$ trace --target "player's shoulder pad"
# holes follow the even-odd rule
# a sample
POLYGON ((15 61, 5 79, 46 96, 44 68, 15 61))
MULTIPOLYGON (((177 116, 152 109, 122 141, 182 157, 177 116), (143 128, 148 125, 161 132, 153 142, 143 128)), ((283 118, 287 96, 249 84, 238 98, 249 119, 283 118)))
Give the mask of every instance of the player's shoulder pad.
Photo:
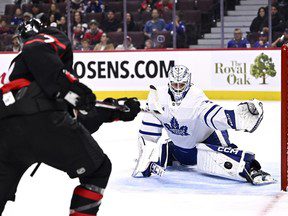
POLYGON ((37 46, 35 47, 38 47, 39 45, 42 46, 40 45, 44 45, 48 42, 44 41, 47 39, 44 37, 42 37, 44 36, 39 34, 35 36, 30 38, 26 41, 24 43, 23 49, 33 47, 37 46))
POLYGON ((205 95, 204 91, 200 88, 197 86, 193 84, 193 86, 192 84, 190 88, 193 93, 197 95, 205 95))
POLYGON ((189 94, 193 96, 193 98, 198 98, 200 100, 204 100, 204 101, 208 99, 208 98, 202 89, 198 87, 193 84, 190 88, 188 95, 189 94))
POLYGON ((33 39, 26 41, 23 46, 22 51, 22 52, 29 51, 32 49, 35 49, 41 47, 46 46, 43 40, 39 38, 33 38, 33 39))

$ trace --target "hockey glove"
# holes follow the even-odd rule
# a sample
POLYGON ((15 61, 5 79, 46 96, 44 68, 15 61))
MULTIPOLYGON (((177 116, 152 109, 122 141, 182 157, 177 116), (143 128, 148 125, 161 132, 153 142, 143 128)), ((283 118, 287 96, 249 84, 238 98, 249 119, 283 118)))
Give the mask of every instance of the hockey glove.
POLYGON ((107 98, 102 102, 105 102, 115 106, 119 106, 123 106, 123 105, 127 107, 127 110, 123 111, 119 110, 108 110, 107 108, 107 112, 110 111, 111 113, 111 119, 112 121, 119 120, 126 121, 130 121, 134 120, 138 113, 141 111, 140 106, 140 102, 135 98, 123 98, 116 100, 118 99, 111 98, 107 98), (121 105, 119 103, 119 102, 125 102, 121 105))
MULTIPOLYGON (((138 98, 127 98, 129 99, 124 99, 124 105, 126 105, 130 110, 126 112, 119 112, 119 120, 126 121, 130 121, 134 120, 137 115, 141 110, 140 107, 140 102, 136 99, 138 98)), ((119 100, 121 100, 120 98, 119 100)))
POLYGON ((96 102, 96 97, 93 93, 92 90, 82 83, 79 82, 78 79, 71 74, 67 71, 63 69, 63 73, 60 73, 58 78, 58 82, 60 89, 58 90, 60 90, 56 96, 57 98, 61 98, 65 100, 69 103, 76 109, 82 111, 88 111, 92 109, 95 106, 96 102))
POLYGON ((245 132, 249 132, 251 133, 255 131, 258 127, 262 121, 264 112, 263 107, 263 103, 255 99, 243 102, 238 105, 235 111, 236 125, 236 129, 239 130, 244 130, 245 132))
POLYGON ((64 97, 64 99, 74 106, 77 110, 83 110, 88 111, 92 109, 95 106, 96 102, 96 97, 93 93, 90 88, 89 88, 85 85, 79 82, 73 82, 75 83, 71 84, 69 91, 64 97))

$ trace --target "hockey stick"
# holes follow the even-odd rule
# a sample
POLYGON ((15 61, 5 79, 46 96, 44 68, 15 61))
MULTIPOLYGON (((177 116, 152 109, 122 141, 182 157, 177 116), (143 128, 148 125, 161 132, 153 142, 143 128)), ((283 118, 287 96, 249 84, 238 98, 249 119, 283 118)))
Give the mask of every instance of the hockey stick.
POLYGON ((39 168, 41 164, 41 162, 37 163, 37 164, 30 175, 32 177, 33 177, 39 168))
POLYGON ((122 111, 123 112, 129 112, 130 110, 130 108, 125 105, 122 105, 118 104, 120 105, 109 103, 104 102, 102 101, 98 101, 97 99, 96 104, 95 106, 98 107, 109 109, 122 111))
MULTIPOLYGON (((144 112, 154 114, 162 114, 165 112, 160 104, 157 90, 155 86, 151 85, 150 86, 150 96, 152 99, 152 104, 153 104, 155 108, 154 110, 150 110, 149 108, 141 108, 141 112, 144 112)), ((115 104, 109 103, 102 101, 98 101, 97 99, 96 103, 96 107, 106 108, 109 109, 118 110, 124 112, 129 112, 130 110, 131 109, 124 104, 115 104)), ((122 99, 118 99, 118 101, 122 101, 121 100, 125 102, 126 101, 124 100, 128 98, 121 98, 122 99)))
MULTIPOLYGON (((128 107, 124 105, 116 105, 108 103, 101 101, 96 101, 96 107, 106 108, 107 109, 118 110, 124 112, 128 112, 130 111, 129 107, 128 107)), ((154 113, 158 114, 162 114, 159 111, 155 110, 150 110, 147 108, 141 108, 141 112, 149 113, 154 114, 154 113)))
POLYGON ((154 85, 150 85, 150 101, 148 102, 152 103, 152 105, 156 108, 152 110, 150 110, 147 106, 147 108, 142 111, 144 112, 148 112, 154 114, 163 114, 164 112, 164 110, 160 103, 157 89, 154 85))

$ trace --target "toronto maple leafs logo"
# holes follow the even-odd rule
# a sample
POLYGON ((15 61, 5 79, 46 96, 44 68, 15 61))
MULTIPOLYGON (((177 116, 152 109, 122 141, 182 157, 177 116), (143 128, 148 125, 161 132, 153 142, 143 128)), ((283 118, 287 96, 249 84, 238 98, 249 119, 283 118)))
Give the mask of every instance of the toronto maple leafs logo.
POLYGON ((170 122, 171 125, 170 125, 166 123, 163 125, 172 133, 178 135, 184 136, 188 136, 189 134, 187 132, 188 128, 187 126, 183 126, 179 127, 179 124, 177 120, 173 117, 170 122))

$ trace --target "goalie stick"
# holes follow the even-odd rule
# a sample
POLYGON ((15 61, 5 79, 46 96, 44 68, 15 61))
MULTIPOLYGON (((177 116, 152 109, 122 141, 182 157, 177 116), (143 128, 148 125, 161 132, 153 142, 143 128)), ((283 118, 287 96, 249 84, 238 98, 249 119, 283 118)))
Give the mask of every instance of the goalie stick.
POLYGON ((154 85, 150 85, 150 95, 151 101, 153 105, 156 108, 152 110, 151 111, 148 107, 145 109, 141 109, 141 111, 150 113, 155 114, 163 114, 164 112, 164 110, 159 101, 158 93, 157 89, 154 85))

